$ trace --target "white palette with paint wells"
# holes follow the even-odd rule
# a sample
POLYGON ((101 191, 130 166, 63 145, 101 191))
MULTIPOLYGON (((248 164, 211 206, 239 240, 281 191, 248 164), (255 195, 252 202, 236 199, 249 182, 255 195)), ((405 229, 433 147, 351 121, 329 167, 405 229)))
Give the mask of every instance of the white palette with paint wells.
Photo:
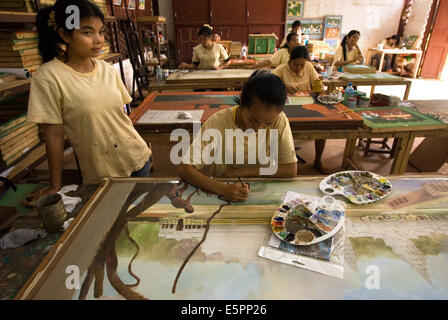
POLYGON ((322 180, 319 186, 320 190, 327 195, 332 196, 341 195, 345 197, 353 203, 361 205, 368 204, 381 200, 388 196, 392 190, 392 185, 386 178, 374 173, 366 171, 358 171, 354 170, 352 171, 343 171, 331 175, 322 180))
POLYGON ((287 190, 280 206, 273 215, 271 219, 271 227, 273 232, 280 240, 293 245, 310 245, 318 243, 327 239, 335 235, 343 225, 345 220, 345 205, 344 203, 329 196, 322 198, 298 194, 287 190))

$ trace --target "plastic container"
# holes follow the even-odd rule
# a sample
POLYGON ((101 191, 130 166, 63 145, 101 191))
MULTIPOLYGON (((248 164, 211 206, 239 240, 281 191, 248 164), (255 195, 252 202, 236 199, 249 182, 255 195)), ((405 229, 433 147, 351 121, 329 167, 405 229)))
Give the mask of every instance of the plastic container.
MULTIPOLYGON (((351 82, 349 82, 348 85, 345 90, 344 99, 344 105, 346 105, 347 107, 348 99, 354 97, 355 92, 351 82)), ((356 107, 356 104, 355 105, 356 107)))
POLYGON ((160 66, 157 66, 156 69, 156 81, 159 83, 163 82, 163 76, 162 71, 160 66))
POLYGON ((242 47, 241 55, 241 59, 246 59, 247 57, 247 47, 245 42, 242 47))

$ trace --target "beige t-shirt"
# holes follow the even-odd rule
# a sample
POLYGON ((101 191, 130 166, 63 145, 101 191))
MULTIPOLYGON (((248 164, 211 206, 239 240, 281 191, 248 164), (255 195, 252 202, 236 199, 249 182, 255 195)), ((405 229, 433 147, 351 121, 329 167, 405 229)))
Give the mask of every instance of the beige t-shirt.
POLYGON ((93 59, 96 68, 90 73, 79 73, 56 58, 51 61, 43 64, 32 77, 27 118, 29 122, 52 124, 63 124, 65 133, 78 159, 84 184, 95 184, 101 182, 104 177, 129 177, 131 173, 142 168, 149 158, 151 152, 147 145, 134 128, 130 119, 124 111, 124 105, 132 100, 123 83, 117 71, 105 61, 93 59))
POLYGON ((192 63, 199 62, 199 69, 213 69, 214 66, 219 66, 221 62, 230 59, 223 45, 213 42, 213 47, 209 50, 207 49, 201 44, 193 48, 193 52, 192 63))
POLYGON ((293 72, 288 64, 281 65, 276 68, 272 73, 278 76, 282 79, 286 86, 291 86, 296 87, 298 91, 310 91, 312 87, 311 86, 313 81, 319 80, 319 76, 313 66, 310 62, 306 61, 305 65, 299 74, 293 72))
MULTIPOLYGON (((215 113, 202 125, 201 134, 204 135, 204 132, 209 129, 216 129, 220 134, 222 138, 221 144, 218 144, 217 150, 221 150, 221 164, 211 163, 213 164, 206 164, 203 157, 195 162, 193 150, 195 142, 193 142, 189 149, 189 153, 190 159, 183 158, 183 163, 193 165, 199 170, 209 176, 218 177, 222 177, 227 169, 237 169, 241 167, 248 167, 253 166, 258 167, 262 166, 266 167, 268 165, 261 165, 258 156, 254 157, 256 163, 250 165, 248 155, 248 143, 250 139, 244 137, 244 159, 243 164, 236 164, 236 137, 231 145, 226 145, 226 129, 238 129, 234 119, 238 106, 234 106, 215 113), (225 155, 233 154, 232 164, 225 164, 225 155)), ((270 154, 270 130, 277 129, 278 135, 278 164, 288 164, 297 162, 295 151, 294 143, 288 119, 282 111, 276 120, 270 126, 266 128, 266 157, 268 158, 270 154)), ((247 136, 251 136, 254 142, 250 144, 251 148, 251 155, 254 150, 258 151, 258 132, 254 132, 247 136)), ((202 150, 214 141, 212 137, 211 141, 205 141, 197 142, 202 154, 202 150)), ((200 139, 199 136, 194 139, 200 139)))
POLYGON ((361 53, 361 56, 359 56, 356 47, 353 47, 352 50, 349 50, 346 46, 346 55, 347 59, 345 60, 344 59, 343 50, 342 46, 340 46, 336 49, 335 54, 333 60, 333 65, 335 62, 351 60, 356 59, 354 60, 359 60, 364 59, 364 57, 361 53))
POLYGON ((288 62, 290 57, 290 54, 287 47, 282 49, 278 50, 270 59, 271 62, 273 67, 275 67, 284 64, 288 62))

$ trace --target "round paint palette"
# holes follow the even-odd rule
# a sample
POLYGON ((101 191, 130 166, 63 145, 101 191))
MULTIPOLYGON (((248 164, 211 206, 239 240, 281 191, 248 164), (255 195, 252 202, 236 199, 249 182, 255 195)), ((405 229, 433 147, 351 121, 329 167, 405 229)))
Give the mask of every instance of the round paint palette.
POLYGON ((274 214, 271 220, 271 227, 273 232, 280 240, 293 245, 311 245, 325 240, 333 236, 343 226, 345 219, 345 208, 343 204, 331 197, 324 197, 333 199, 330 207, 321 202, 309 201, 299 199, 295 199, 280 206, 274 214))
POLYGON ((388 180, 381 176, 367 171, 343 171, 331 175, 322 180, 319 186, 321 191, 326 194, 332 196, 340 194, 346 197, 347 199, 356 204, 369 204, 380 200, 389 195, 392 190, 392 185, 388 180))

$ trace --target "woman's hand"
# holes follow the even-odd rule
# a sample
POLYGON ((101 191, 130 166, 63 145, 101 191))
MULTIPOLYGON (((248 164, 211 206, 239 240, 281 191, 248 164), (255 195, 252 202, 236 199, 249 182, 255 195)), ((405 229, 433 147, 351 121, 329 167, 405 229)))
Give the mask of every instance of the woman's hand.
POLYGON ((212 68, 212 69, 217 70, 218 70, 222 69, 222 66, 216 66, 215 64, 212 68))
POLYGON ((293 94, 297 92, 298 90, 295 86, 289 85, 286 86, 288 93, 293 94))
POLYGON ((240 182, 236 182, 238 183, 228 184, 223 184, 223 185, 219 193, 226 198, 233 202, 240 201, 246 201, 248 197, 249 193, 249 189, 248 185, 242 186, 240 182))

